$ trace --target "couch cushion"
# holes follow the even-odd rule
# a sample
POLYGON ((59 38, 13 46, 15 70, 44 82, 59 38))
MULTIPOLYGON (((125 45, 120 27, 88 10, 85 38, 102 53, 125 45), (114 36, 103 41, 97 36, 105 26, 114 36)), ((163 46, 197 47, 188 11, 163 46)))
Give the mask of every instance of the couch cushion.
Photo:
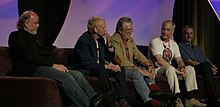
POLYGON ((53 59, 55 63, 62 64, 67 67, 68 67, 69 63, 68 59, 69 61, 69 58, 73 52, 75 50, 72 48, 55 48, 52 53, 52 59, 53 59))
POLYGON ((9 48, 8 47, 4 47, 0 46, 0 76, 2 76, 9 75, 9 71, 13 70, 12 69, 12 63, 11 58, 9 52, 9 48))
POLYGON ((59 89, 58 84, 55 80, 47 78, 39 77, 18 77, 4 76, 0 76, 0 87, 1 85, 0 92, 0 103, 1 107, 61 107, 62 105, 62 101, 61 97, 59 93, 59 89))

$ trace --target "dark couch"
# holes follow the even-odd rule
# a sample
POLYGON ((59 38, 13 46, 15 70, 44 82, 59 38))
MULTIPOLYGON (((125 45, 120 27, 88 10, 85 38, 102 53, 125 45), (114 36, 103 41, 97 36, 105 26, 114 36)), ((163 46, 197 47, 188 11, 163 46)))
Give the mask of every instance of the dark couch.
MULTIPOLYGON (((58 48, 54 50, 56 54, 57 55, 54 55, 55 62, 65 64, 63 65, 68 66, 68 59, 71 55, 72 52, 73 54, 73 48, 58 48)), ((129 79, 127 79, 129 89, 130 97, 127 99, 129 100, 131 104, 135 105, 137 104, 141 104, 142 102, 141 98, 140 97, 136 92, 132 84, 132 81, 129 79)), ((199 90, 195 92, 195 97, 201 100, 206 100, 207 97, 206 96, 204 86, 204 81, 202 76, 201 75, 197 75, 197 81, 199 90)), ((169 91, 169 86, 167 80, 165 76, 157 76, 156 78, 156 82, 158 86, 162 89, 166 91, 169 91)), ((98 79, 94 77, 87 77, 88 81, 90 82, 97 92, 101 92, 100 85, 99 87, 98 79)), ((138 48, 146 57, 147 55, 148 47, 146 46, 138 46, 138 48)), ((220 81, 220 76, 215 76, 216 80, 219 81, 220 81)), ((218 83, 217 86, 219 90, 220 88, 220 82, 216 82, 218 83)), ((182 81, 180 81, 180 84, 183 86, 184 86, 184 82, 182 81)), ((115 84, 115 82, 113 78, 111 78, 113 84, 115 84)), ((217 93, 218 96, 220 96, 220 89, 217 93)), ((184 97, 185 94, 183 92, 182 96, 184 97)), ((182 88, 180 89, 184 89, 184 87, 180 87, 182 88)))
POLYGON ((57 82, 55 80, 46 78, 38 77, 15 77, 11 76, 9 71, 12 69, 12 65, 11 58, 9 54, 9 48, 7 47, 0 47, 0 106, 3 107, 61 107, 62 105, 62 101, 57 82))
MULTIPOLYGON (((60 107, 67 104, 65 100, 61 100, 66 97, 65 96, 63 97, 58 87, 58 83, 54 80, 46 78, 38 77, 15 77, 11 76, 9 71, 11 70, 12 66, 11 58, 8 51, 8 47, 1 47, 0 45, 0 106, 3 107, 60 107)), ((73 53, 73 48, 56 48, 53 52, 53 58, 56 63, 58 63, 63 64, 68 67, 68 60, 71 55, 72 51, 73 53)), ((130 96, 127 100, 133 105, 137 105, 142 104, 142 101, 140 97, 136 92, 132 84, 131 80, 127 79, 130 96)), ((203 79, 202 76, 197 76, 197 80, 199 89, 200 90, 196 92, 196 98, 206 98, 204 91, 203 79)), ((167 82, 167 79, 163 76, 157 76, 156 78, 156 82, 160 88, 166 91, 169 91, 169 86, 167 82)), ((94 77, 87 77, 88 80, 95 89, 97 92, 101 92, 101 90, 98 79, 94 77)), ((147 55, 147 46, 138 46, 139 50, 145 55, 147 55)), ((113 85, 115 84, 115 79, 111 78, 113 85)), ((220 77, 216 75, 217 80, 220 81, 220 77)), ((220 89, 220 83, 218 82, 218 89, 220 89)), ((220 96, 220 91, 216 95, 220 96)))

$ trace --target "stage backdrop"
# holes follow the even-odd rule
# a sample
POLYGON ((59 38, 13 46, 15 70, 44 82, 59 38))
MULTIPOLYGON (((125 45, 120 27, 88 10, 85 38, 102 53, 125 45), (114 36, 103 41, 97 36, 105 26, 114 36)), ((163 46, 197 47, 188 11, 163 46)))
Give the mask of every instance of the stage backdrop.
MULTIPOLYGON (((168 19, 172 19, 173 9, 175 0, 71 0, 71 2, 67 16, 64 24, 54 44, 58 47, 72 48, 75 44, 80 35, 87 30, 87 22, 90 17, 96 15, 101 16, 106 19, 108 32, 111 34, 113 34, 115 30, 115 26, 119 18, 123 16, 127 16, 133 18, 133 24, 134 30, 132 34, 135 40, 138 45, 148 45, 151 39, 160 35, 161 24, 164 20, 168 19)), ((11 31, 16 30, 16 26, 15 25, 18 17, 17 2, 16 0, 1 0, 0 3, 0 46, 7 46, 8 36, 11 31)))
POLYGON ((7 46, 8 38, 9 33, 14 30, 16 30, 16 24, 18 17, 18 11, 17 0, 0 0, 0 46, 7 46))
POLYGON ((133 37, 134 37, 137 44, 142 45, 148 45, 151 39, 155 37, 156 36, 160 35, 161 22, 167 19, 172 19, 174 0, 72 0, 71 3, 67 17, 62 29, 58 37, 55 42, 55 45, 61 47, 73 47, 75 44, 77 40, 82 33, 87 30, 87 22, 90 17, 94 15, 102 16, 106 20, 107 24, 107 29, 110 34, 113 34, 115 30, 115 26, 119 18, 123 16, 127 16, 132 18, 133 20, 133 37))

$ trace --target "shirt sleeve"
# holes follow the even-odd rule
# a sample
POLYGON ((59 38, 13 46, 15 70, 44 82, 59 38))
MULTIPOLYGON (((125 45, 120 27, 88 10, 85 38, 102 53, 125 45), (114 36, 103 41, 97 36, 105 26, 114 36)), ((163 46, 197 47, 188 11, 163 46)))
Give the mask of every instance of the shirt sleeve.
POLYGON ((152 55, 154 56, 158 54, 161 54, 162 53, 162 49, 160 45, 161 45, 161 43, 155 39, 151 41, 149 45, 150 50, 152 55))
MULTIPOLYGON (((180 43, 179 45, 179 49, 183 60, 185 61, 183 62, 187 62, 190 58, 191 59, 189 55, 188 55, 184 49, 184 45, 180 43)), ((186 47, 185 46, 185 48, 186 48, 186 47)))

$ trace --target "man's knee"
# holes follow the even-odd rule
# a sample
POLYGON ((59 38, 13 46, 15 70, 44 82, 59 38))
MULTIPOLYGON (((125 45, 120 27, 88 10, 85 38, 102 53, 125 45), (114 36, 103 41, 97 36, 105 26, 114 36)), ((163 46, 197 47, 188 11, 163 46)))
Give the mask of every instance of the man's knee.
POLYGON ((133 78, 139 79, 144 77, 143 76, 139 71, 135 70, 134 70, 132 75, 132 79, 133 78))
MULTIPOLYGON (((65 75, 67 76, 71 76, 72 75, 73 77, 76 78, 84 78, 84 76, 81 72, 77 71, 70 70, 69 73, 72 74, 70 75, 65 75)), ((67 72, 67 74, 68 74, 68 73, 67 72)))
POLYGON ((168 75, 176 75, 176 69, 172 66, 166 66, 165 69, 168 75))
POLYGON ((206 61, 207 62, 200 63, 202 67, 207 68, 211 68, 211 64, 210 63, 206 61))
POLYGON ((188 75, 195 75, 195 71, 194 67, 188 65, 188 66, 185 67, 186 72, 187 70, 188 75))

